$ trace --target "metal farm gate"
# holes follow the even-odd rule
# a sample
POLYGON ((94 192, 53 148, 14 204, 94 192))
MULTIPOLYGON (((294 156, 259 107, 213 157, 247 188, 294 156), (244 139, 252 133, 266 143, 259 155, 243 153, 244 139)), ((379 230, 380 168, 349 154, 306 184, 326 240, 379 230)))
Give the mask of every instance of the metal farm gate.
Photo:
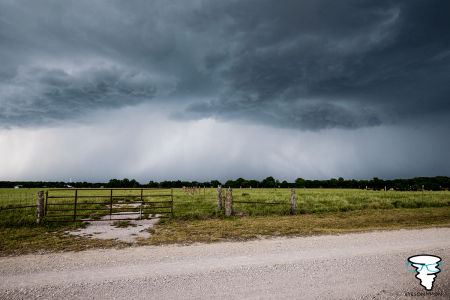
POLYGON ((88 189, 78 189, 49 189, 46 191, 45 212, 46 219, 51 222, 80 222, 120 220, 132 220, 162 218, 169 218, 169 215, 173 216, 173 190, 170 188, 120 188, 110 189, 106 188, 88 189), (150 200, 154 197, 170 197, 170 200, 164 201, 143 201, 150 200), (123 218, 115 216, 129 216, 132 215, 140 215, 135 218, 127 217, 123 218), (163 190, 170 191, 170 194, 161 194, 163 190), (132 195, 125 192, 141 192, 132 195), (103 217, 109 215, 109 218, 103 217))

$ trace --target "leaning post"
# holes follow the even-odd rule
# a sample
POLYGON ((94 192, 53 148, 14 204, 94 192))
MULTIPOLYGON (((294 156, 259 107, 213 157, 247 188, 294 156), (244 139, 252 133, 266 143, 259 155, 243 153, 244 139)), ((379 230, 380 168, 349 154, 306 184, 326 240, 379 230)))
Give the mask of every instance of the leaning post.
POLYGON ((230 186, 226 191, 226 201, 225 206, 226 210, 225 213, 228 217, 232 215, 233 211, 233 204, 232 189, 230 186))
POLYGON ((295 188, 291 188, 291 202, 292 210, 291 208, 292 213, 295 213, 296 211, 295 193, 295 188))
POLYGON ((44 191, 38 191, 37 194, 37 216, 36 223, 40 223, 42 220, 44 216, 44 191))
POLYGON ((217 194, 217 198, 218 210, 222 210, 222 186, 220 185, 218 185, 217 194))

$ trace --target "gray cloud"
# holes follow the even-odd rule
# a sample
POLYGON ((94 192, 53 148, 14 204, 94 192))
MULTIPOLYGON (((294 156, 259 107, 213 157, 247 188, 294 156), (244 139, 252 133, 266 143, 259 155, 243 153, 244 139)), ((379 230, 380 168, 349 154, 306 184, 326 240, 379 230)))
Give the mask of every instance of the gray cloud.
POLYGON ((50 180, 104 182, 112 178, 133 178, 141 182, 172 180, 206 181, 217 179, 223 183, 230 179, 244 178, 261 180, 269 176, 292 182, 299 177, 310 179, 326 179, 342 177, 346 179, 369 179, 376 177, 385 179, 408 178, 423 176, 449 175, 450 162, 447 158, 450 141, 446 135, 450 127, 413 129, 402 126, 382 126, 352 130, 328 129, 320 133, 276 128, 269 126, 244 124, 236 122, 219 122, 209 119, 184 123, 167 120, 159 111, 150 112, 141 108, 145 105, 107 112, 99 111, 93 116, 93 122, 79 126, 70 122, 63 126, 51 128, 0 130, 0 180, 50 180))
POLYGON ((13 78, 4 82, 1 91, 2 105, 4 109, 0 117, 0 122, 7 123, 17 123, 23 125, 48 124, 55 120, 68 119, 79 117, 88 111, 99 109, 109 109, 138 104, 150 99, 168 94, 175 89, 177 81, 174 77, 165 78, 139 71, 102 64, 98 66, 92 66, 87 69, 68 71, 60 68, 32 67, 28 68, 24 67, 19 68, 17 75, 13 78))
POLYGON ((188 120, 195 119, 214 118, 221 121, 242 120, 250 120, 254 123, 261 124, 270 125, 282 128, 294 128, 315 131, 332 128, 352 129, 377 126, 384 124, 392 123, 394 116, 390 115, 368 108, 362 108, 346 107, 327 102, 303 102, 286 104, 282 102, 270 102, 253 105, 252 99, 246 99, 251 103, 247 105, 240 99, 237 101, 222 101, 194 103, 188 106, 184 115, 177 112, 171 115, 172 120, 183 119, 188 120))
POLYGON ((170 114, 173 119, 182 120, 213 118, 224 121, 235 120, 286 128, 315 131, 330 128, 353 129, 391 124, 407 124, 426 114, 426 120, 449 120, 450 108, 448 84, 450 60, 450 23, 446 14, 450 5, 441 1, 335 1, 328 0, 276 2, 271 0, 237 1, 143 1, 130 3, 121 1, 95 2, 81 0, 69 2, 22 1, 0 3, 0 126, 36 126, 78 117, 90 111, 125 107, 147 102, 169 103, 178 108, 170 114))
POLYGON ((200 23, 207 23, 217 19, 223 20, 223 27, 231 42, 221 50, 204 54, 201 69, 221 81, 225 88, 220 98, 209 105, 195 104, 188 107, 187 113, 204 111, 204 115, 222 118, 244 118, 251 121, 293 128, 314 130, 333 127, 344 128, 355 128, 385 124, 412 119, 424 114, 449 114, 448 89, 442 82, 449 79, 448 68, 450 61, 447 54, 450 46, 448 35, 449 21, 442 12, 443 4, 392 1, 372 3, 367 1, 354 5, 347 5, 342 2, 316 1, 275 6, 271 1, 259 1, 253 4, 258 9, 250 9, 248 1, 208 7, 200 23))

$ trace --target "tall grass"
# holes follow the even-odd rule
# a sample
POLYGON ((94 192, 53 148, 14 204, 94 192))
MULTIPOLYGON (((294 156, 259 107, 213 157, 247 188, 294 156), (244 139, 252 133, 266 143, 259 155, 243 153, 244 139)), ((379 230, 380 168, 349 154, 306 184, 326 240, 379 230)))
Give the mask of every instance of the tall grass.
MULTIPOLYGON (((416 192, 383 191, 344 189, 296 189, 296 204, 297 214, 307 214, 352 211, 370 209, 417 208, 432 207, 441 207, 450 206, 450 193, 445 191, 441 192, 432 191, 416 192)), ((217 188, 207 188, 205 194, 202 187, 200 195, 191 195, 184 193, 179 189, 174 189, 174 217, 179 218, 224 216, 224 211, 217 210, 217 188)), ((290 189, 260 189, 246 189, 233 189, 233 201, 290 203, 290 189)), ((237 215, 262 216, 290 214, 291 207, 287 205, 275 205, 253 204, 234 203, 233 207, 237 215)), ((223 199, 225 196, 225 187, 222 191, 223 199)))
MULTIPOLYGON (((296 200, 297 214, 318 214, 332 212, 356 211, 370 209, 374 210, 381 209, 410 208, 443 207, 450 206, 450 192, 446 191, 441 192, 437 191, 413 192, 359 190, 345 189, 296 189, 296 200)), ((224 218, 224 210, 217 210, 217 188, 203 188, 195 195, 183 192, 179 189, 173 189, 173 211, 175 219, 224 218)), ((252 191, 248 189, 233 189, 233 201, 290 203, 290 189, 263 189, 259 188, 252 191)), ((0 189, 0 207, 13 207, 31 205, 36 205, 37 197, 37 191, 47 189, 0 189)), ((258 216, 289 215, 292 208, 288 205, 271 205, 234 203, 233 207, 237 216, 258 216)), ((0 225, 16 223, 30 223, 36 220, 36 208, 13 210, 1 210, 0 215, 0 225)), ((110 213, 106 210, 95 210, 109 207, 110 198, 78 198, 78 208, 91 208, 91 210, 77 212, 79 218, 100 218, 91 214, 98 213, 110 213), (97 202, 101 204, 87 206, 86 202, 97 202)), ((129 198, 122 196, 129 195, 139 195, 141 192, 127 190, 123 191, 115 190, 114 194, 113 203, 117 205, 120 201, 123 205, 131 201, 139 201, 141 197, 129 198)), ((78 190, 78 196, 109 196, 109 190, 98 191, 78 190)), ((74 189, 69 189, 62 191, 51 191, 49 195, 65 196, 74 195, 74 189)), ((49 203, 72 203, 74 198, 63 198, 61 199, 49 199, 49 203)), ((143 194, 170 194, 170 190, 146 190, 143 194)), ((143 211, 144 217, 148 216, 151 207, 167 205, 161 204, 149 204, 143 211)), ((171 197, 144 198, 144 201, 168 201, 171 197)), ((73 210, 64 212, 49 212, 49 214, 73 214, 73 210)), ((73 205, 64 205, 57 208, 73 209, 73 205)), ((226 191, 223 187, 222 194, 224 200, 226 191)), ((139 208, 127 211, 138 212, 139 208)))

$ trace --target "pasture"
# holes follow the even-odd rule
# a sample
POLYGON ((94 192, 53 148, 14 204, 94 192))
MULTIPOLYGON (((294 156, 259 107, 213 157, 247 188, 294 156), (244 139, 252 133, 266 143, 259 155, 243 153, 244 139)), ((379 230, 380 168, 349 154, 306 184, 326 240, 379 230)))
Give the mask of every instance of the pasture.
MULTIPOLYGON (((377 209, 450 207, 450 191, 421 191, 417 192, 381 191, 349 189, 296 189, 296 206, 297 214, 317 214, 365 210, 370 209, 379 210, 377 209)), ((194 195, 179 189, 173 189, 173 218, 178 219, 203 219, 219 217, 224 217, 224 211, 217 209, 217 188, 202 188, 194 195)), ((271 189, 254 188, 253 190, 247 189, 233 189, 233 201, 280 203, 290 203, 290 189, 283 189, 279 188, 271 189)), ((37 191, 46 189, 0 189, 0 205, 4 208, 21 206, 36 205, 37 191)), ((290 214, 290 206, 234 203, 234 209, 238 216, 256 216, 285 215, 290 214)), ((35 207, 21 210, 3 210, 0 214, 0 220, 8 219, 17 222, 34 220, 35 207)), ((117 190, 114 193, 114 202, 140 202, 139 191, 117 190), (136 194, 138 197, 122 197, 136 194)), ((108 190, 102 191, 79 190, 78 196, 103 196, 106 200, 100 200, 106 204, 110 203, 108 190)), ((74 196, 74 189, 67 189, 62 191, 51 191, 51 196, 74 196)), ((170 190, 144 190, 148 195, 163 194, 170 195, 170 190)), ((88 198, 79 198, 79 205, 88 202, 99 202, 98 198, 88 198)), ((222 188, 222 198, 225 198, 226 189, 222 188)), ((72 198, 57 201, 74 202, 72 198)), ((66 208, 72 208, 68 204, 66 208)), ((104 206, 98 204, 98 208, 104 206)), ((144 201, 149 201, 147 197, 144 201)), ((48 199, 50 204, 52 199, 48 199)), ((85 215, 93 212, 89 211, 85 215)))
MULTIPOLYGON (((150 245, 170 243, 188 244, 196 242, 211 242, 223 240, 243 240, 261 237, 324 234, 370 230, 384 230, 438 226, 450 226, 450 191, 428 191, 412 192, 341 189, 296 189, 296 214, 292 215, 290 205, 273 205, 234 203, 235 216, 225 217, 224 210, 217 209, 217 188, 202 188, 196 195, 173 188, 173 218, 161 219, 149 239, 137 239, 137 245, 150 245)), ((77 239, 64 235, 64 231, 85 226, 85 222, 52 223, 45 221, 36 225, 36 207, 23 209, 0 211, 0 256, 10 253, 26 253, 40 249, 55 251, 80 250, 90 248, 100 248, 130 246, 125 243, 116 241, 81 238, 77 239)), ((233 201, 290 203, 290 189, 255 189, 233 189, 233 201)), ((0 189, 0 207, 36 205, 37 191, 47 189, 0 189)), ((114 204, 140 201, 140 197, 123 197, 129 195, 134 195, 138 191, 114 191, 114 204)), ((89 196, 107 196, 104 191, 87 191, 79 190, 78 195, 89 196)), ((74 195, 73 188, 57 192, 58 196, 74 195)), ((94 202, 101 198, 86 198, 79 198, 81 207, 87 202, 94 202)), ((91 215, 102 210, 88 210, 79 218, 96 217, 91 215)), ((107 207, 111 199, 106 197, 96 208, 107 207)), ((145 191, 146 193, 170 194, 170 190, 145 191)), ((73 197, 57 201, 73 202, 73 197)), ((227 189, 222 188, 223 200, 227 189)), ((56 191, 50 191, 50 195, 55 195, 56 191)), ((74 206, 67 205, 68 210, 74 206)), ((130 209, 135 212, 140 210, 130 209)))

